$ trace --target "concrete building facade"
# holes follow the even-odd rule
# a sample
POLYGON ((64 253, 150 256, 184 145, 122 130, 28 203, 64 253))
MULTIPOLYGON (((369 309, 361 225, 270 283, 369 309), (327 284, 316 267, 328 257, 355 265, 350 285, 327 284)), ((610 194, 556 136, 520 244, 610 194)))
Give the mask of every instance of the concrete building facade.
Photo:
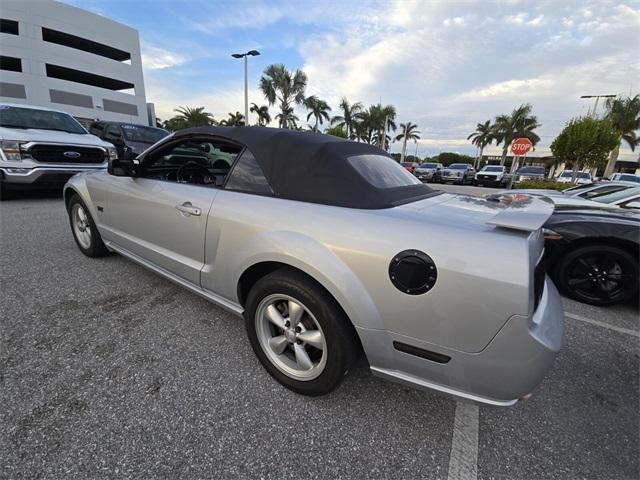
POLYGON ((149 125, 138 32, 134 29, 96 14, 52 0, 2 0, 0 11, 0 102, 41 106, 65 111, 85 124, 97 119, 149 125))

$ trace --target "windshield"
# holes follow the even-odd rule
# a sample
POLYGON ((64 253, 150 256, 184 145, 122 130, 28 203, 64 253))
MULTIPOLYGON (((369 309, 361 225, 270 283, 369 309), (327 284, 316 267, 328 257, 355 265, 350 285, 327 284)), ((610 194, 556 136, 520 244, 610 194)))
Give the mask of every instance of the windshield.
POLYGON ((419 166, 420 169, 433 169, 437 168, 437 164, 433 163, 424 163, 419 166))
POLYGON ((419 184, 423 184, 418 179, 399 164, 392 159, 382 155, 366 154, 364 155, 353 156, 348 158, 349 163, 354 167, 365 180, 375 187, 380 188, 392 188, 419 184))
POLYGON ((131 141, 151 144, 155 143, 168 135, 169 133, 162 129, 129 124, 121 124, 124 135, 126 139, 131 141))
POLYGON ((635 187, 617 191, 608 193, 603 195, 591 197, 590 200, 606 204, 613 204, 619 201, 634 197, 635 196, 640 194, 640 187, 635 187))
POLYGON ((521 174, 544 174, 544 168, 542 167, 524 167, 520 169, 519 169, 518 173, 521 174))
POLYGON ((489 172, 501 172, 503 168, 504 167, 498 166, 486 166, 482 168, 482 171, 489 172))
POLYGON ((469 166, 466 164, 452 164, 446 168, 453 169, 465 169, 469 166))
POLYGON ((597 184, 593 183, 588 183, 569 188, 563 191, 563 193, 572 193, 588 189, 597 186, 597 184))
POLYGON ((631 174, 622 174, 617 176, 616 180, 621 181, 629 181, 637 183, 640 183, 640 176, 635 175, 631 174))
POLYGON ((87 131, 83 128, 81 124, 68 114, 61 112, 19 107, 15 107, 6 105, 0 105, 0 126, 8 128, 33 129, 53 130, 77 134, 87 134, 87 131))

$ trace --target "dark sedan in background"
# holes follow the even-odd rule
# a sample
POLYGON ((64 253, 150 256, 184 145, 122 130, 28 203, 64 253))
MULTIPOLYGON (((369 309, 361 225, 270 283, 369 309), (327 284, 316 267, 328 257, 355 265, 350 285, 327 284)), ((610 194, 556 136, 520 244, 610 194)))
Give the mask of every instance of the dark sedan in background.
POLYGON ((579 301, 595 305, 607 305, 623 302, 638 296, 638 289, 640 238, 640 210, 617 208, 607 208, 599 209, 579 207, 556 207, 554 213, 547 221, 544 228, 547 270, 561 292, 579 301))

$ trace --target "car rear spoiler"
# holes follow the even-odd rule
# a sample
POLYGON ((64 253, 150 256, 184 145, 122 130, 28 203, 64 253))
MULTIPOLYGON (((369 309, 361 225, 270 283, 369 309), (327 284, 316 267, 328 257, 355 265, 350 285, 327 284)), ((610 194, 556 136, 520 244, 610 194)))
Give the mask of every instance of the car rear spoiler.
POLYGON ((544 197, 513 193, 502 193, 487 196, 487 200, 496 202, 504 209, 489 219, 486 223, 501 227, 523 231, 534 231, 540 229, 552 214, 554 210, 554 203, 549 199, 544 197))

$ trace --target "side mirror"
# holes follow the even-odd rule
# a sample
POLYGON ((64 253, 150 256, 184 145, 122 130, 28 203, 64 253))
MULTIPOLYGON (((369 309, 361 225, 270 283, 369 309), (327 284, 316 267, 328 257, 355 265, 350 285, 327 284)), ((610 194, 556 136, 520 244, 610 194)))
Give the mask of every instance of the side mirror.
POLYGON ((108 167, 107 169, 108 173, 115 176, 126 177, 134 177, 137 172, 138 160, 125 160, 115 158, 117 159, 110 159, 108 163, 108 167))

